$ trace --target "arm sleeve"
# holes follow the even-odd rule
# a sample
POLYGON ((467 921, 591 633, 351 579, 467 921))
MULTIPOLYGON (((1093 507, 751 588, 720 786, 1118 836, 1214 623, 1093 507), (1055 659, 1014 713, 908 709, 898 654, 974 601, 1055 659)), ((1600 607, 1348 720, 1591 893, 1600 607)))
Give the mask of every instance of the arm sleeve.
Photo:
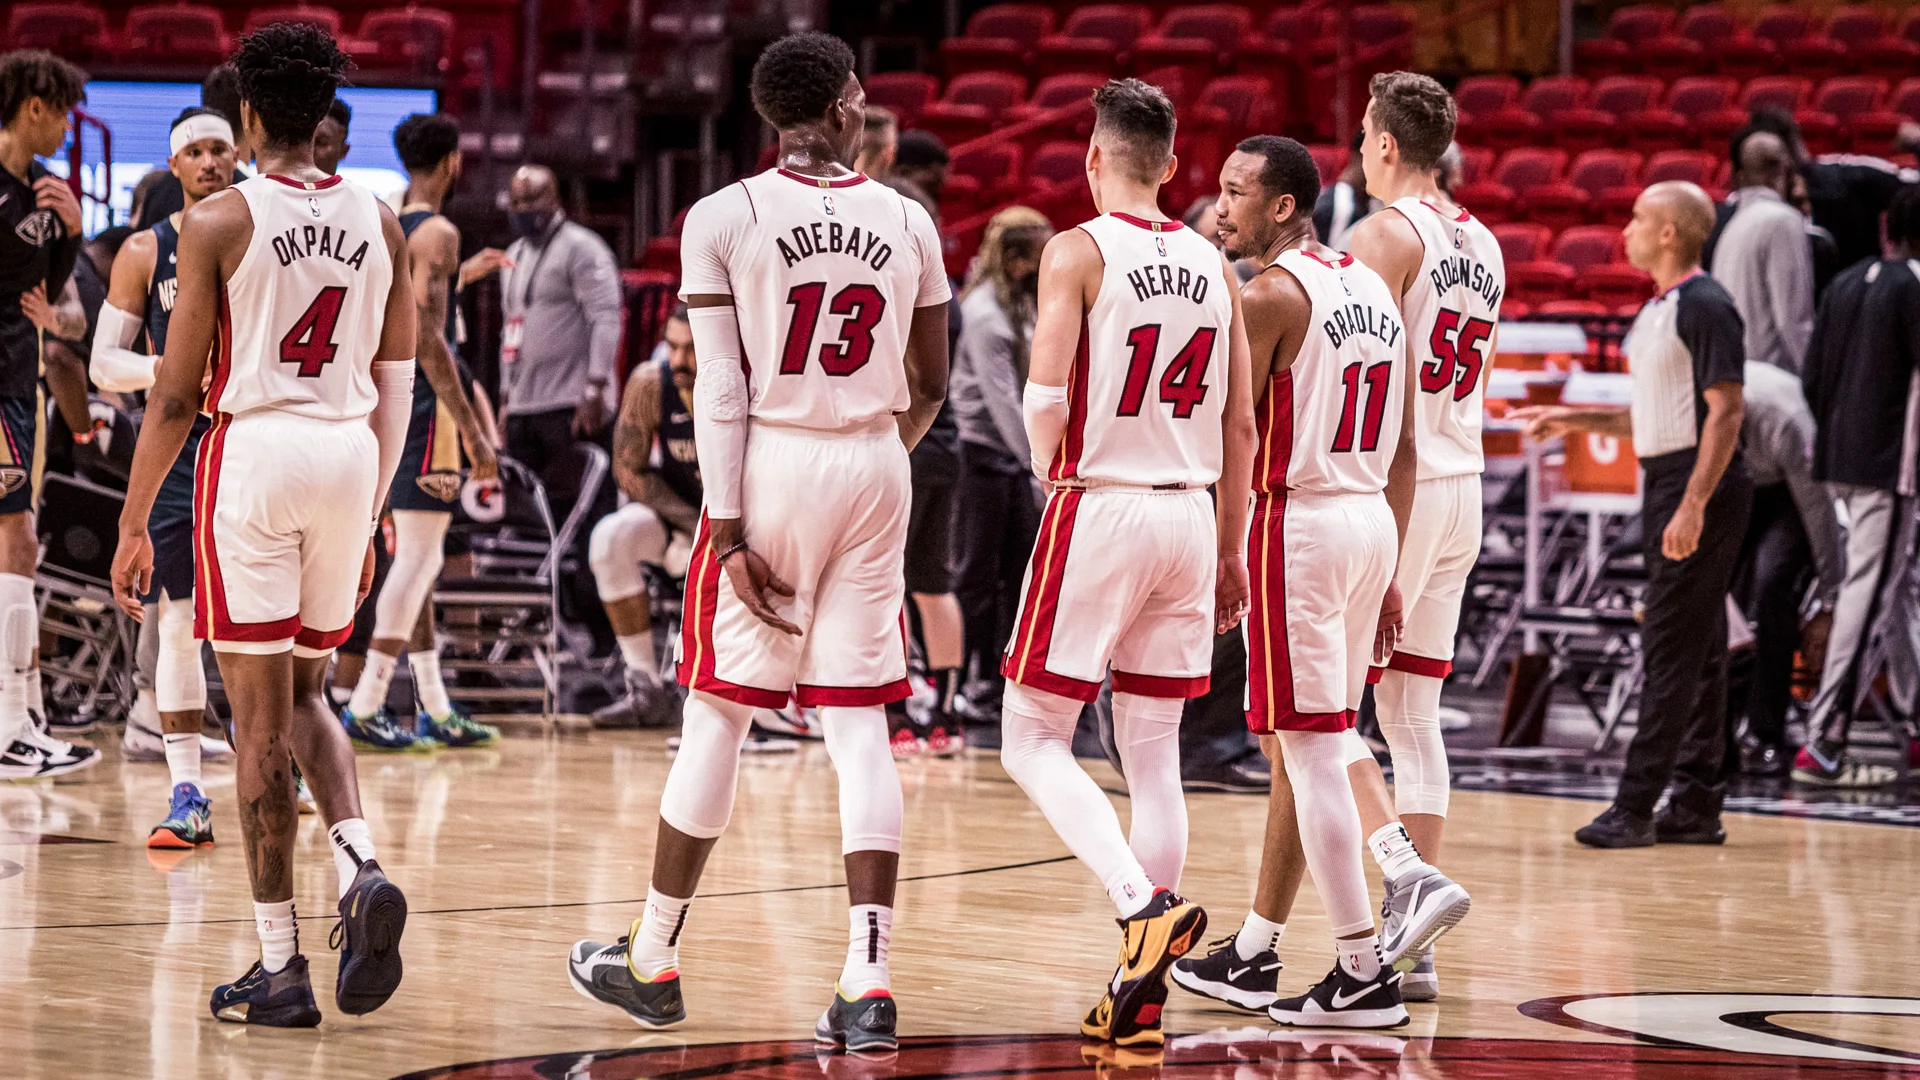
POLYGON ((1681 294, 1676 311, 1676 333, 1691 354, 1697 393, 1720 383, 1744 383, 1744 328, 1739 313, 1723 289, 1715 283, 1708 288, 1690 287, 1681 294))
POLYGON ((698 369, 694 393, 693 423, 706 512, 713 519, 736 519, 742 516, 742 478, 748 434, 749 393, 741 364, 741 348, 736 310, 731 305, 693 308, 688 315, 694 340, 698 369))
POLYGON ((378 470, 375 497, 371 511, 376 526, 387 500, 391 483, 403 452, 411 414, 413 381, 415 377, 416 360, 375 362, 372 367, 378 398, 369 419, 378 447, 378 470))
POLYGON ((699 201, 689 212, 682 229, 681 246, 682 263, 680 297, 684 300, 693 295, 733 295, 728 263, 741 231, 754 220, 754 211, 743 184, 736 183, 699 201))
POLYGON ((907 219, 909 232, 920 260, 920 267, 915 308, 929 307, 950 302, 952 297, 951 286, 945 270, 942 241, 937 228, 925 209, 916 201, 901 196, 907 219))
POLYGON ((617 356, 622 332, 623 298, 619 275, 612 252, 597 236, 583 237, 577 257, 576 293, 590 327, 588 370, 590 376, 600 378, 604 385, 610 385, 617 369, 617 356))
POLYGON ((140 319, 108 303, 103 303, 100 309, 89 366, 89 376, 100 389, 116 393, 125 393, 149 389, 154 383, 159 357, 132 352, 131 347, 141 328, 140 319))
POLYGON ((1036 475, 1046 477, 1052 460, 1058 452, 1066 427, 1069 409, 1066 386, 1050 386, 1029 382, 1026 387, 1023 400, 1024 423, 1032 453, 1032 465, 1036 475))

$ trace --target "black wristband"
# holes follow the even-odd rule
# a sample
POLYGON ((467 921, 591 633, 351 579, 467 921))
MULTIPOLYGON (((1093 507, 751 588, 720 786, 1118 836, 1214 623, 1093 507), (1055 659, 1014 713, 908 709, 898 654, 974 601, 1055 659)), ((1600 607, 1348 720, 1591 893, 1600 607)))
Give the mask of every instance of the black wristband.
POLYGON ((716 557, 716 561, 723 563, 734 554, 747 550, 749 546, 745 540, 741 540, 722 551, 716 557))

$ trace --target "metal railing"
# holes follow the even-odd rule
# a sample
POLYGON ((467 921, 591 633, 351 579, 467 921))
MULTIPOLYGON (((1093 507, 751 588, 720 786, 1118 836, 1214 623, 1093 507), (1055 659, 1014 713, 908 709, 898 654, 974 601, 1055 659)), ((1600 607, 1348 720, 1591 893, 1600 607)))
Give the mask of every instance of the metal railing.
POLYGON ((99 206, 105 218, 104 228, 113 224, 113 212, 109 203, 113 191, 112 176, 112 136, 110 128, 101 120, 77 107, 72 112, 74 124, 68 151, 68 167, 67 184, 82 205, 82 219, 85 220, 85 203, 90 200, 99 206), (86 190, 85 173, 84 134, 89 125, 97 130, 101 148, 99 183, 102 190, 99 194, 86 190))

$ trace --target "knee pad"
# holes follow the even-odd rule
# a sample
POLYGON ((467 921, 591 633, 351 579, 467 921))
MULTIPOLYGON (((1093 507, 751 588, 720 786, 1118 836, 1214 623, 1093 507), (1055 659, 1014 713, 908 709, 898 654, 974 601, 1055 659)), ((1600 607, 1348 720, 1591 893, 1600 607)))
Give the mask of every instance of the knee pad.
POLYGON ((844 853, 860 851, 900 852, 903 827, 903 799, 891 749, 885 708, 878 706, 861 707, 824 707, 820 710, 827 748, 837 773, 844 853))
POLYGON ((375 605, 375 638, 407 638, 412 632, 422 605, 427 599, 444 563, 444 539, 452 517, 449 513, 438 511, 397 511, 393 512, 395 543, 394 557, 375 605))
POLYGON ((157 630, 158 646, 154 678, 155 703, 162 712, 198 711, 206 705, 206 683, 201 654, 201 643, 194 635, 194 617, 192 599, 177 600, 163 596, 158 606, 157 630))
POLYGON ((1379 723, 1390 748, 1394 771, 1395 808, 1402 815, 1413 813, 1445 817, 1449 806, 1450 772, 1438 717, 1442 680, 1388 669, 1376 689, 1379 723))
POLYGON ((659 565, 664 559, 667 549, 667 529, 657 513, 643 503, 630 503, 597 523, 590 535, 588 557, 602 603, 616 602, 646 593, 646 580, 640 568, 642 563, 659 565))
POLYGON ((702 840, 720 837, 729 822, 734 798, 740 750, 751 726, 752 708, 696 691, 685 702, 681 744, 662 791, 660 813, 662 820, 678 831, 702 840))
POLYGON ((39 622, 32 577, 0 572, 0 661, 18 671, 25 671, 33 666, 32 653, 37 644, 39 622))

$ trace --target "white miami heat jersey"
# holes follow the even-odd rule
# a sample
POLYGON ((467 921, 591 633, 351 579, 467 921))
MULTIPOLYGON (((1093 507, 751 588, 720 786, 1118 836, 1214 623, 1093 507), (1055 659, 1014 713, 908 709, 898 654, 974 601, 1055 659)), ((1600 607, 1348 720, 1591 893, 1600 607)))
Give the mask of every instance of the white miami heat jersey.
POLYGON ((1420 270, 1403 299, 1405 321, 1415 346, 1419 384, 1416 399, 1418 478, 1422 480, 1484 471, 1482 437, 1485 384, 1505 283, 1503 254, 1489 229, 1463 209, 1450 216, 1424 200, 1409 196, 1392 204, 1414 227, 1425 247, 1420 270))
POLYGON ((1203 487, 1219 478, 1222 460, 1222 431, 1233 302, 1219 250, 1179 222, 1155 222, 1115 212, 1081 224, 1100 250, 1105 270, 1068 381, 1069 421, 1049 474, 1056 481, 1076 479, 1130 485, 1203 487))
POLYGON ((1272 376, 1255 414, 1260 441, 1255 472, 1255 489, 1263 494, 1289 490, 1326 494, 1382 492, 1404 418, 1405 330, 1390 290, 1376 273, 1345 253, 1332 262, 1304 250, 1283 251, 1268 272, 1285 271, 1297 279, 1312 302, 1311 323, 1292 366, 1272 376))
POLYGON ((750 415, 759 422, 826 431, 857 430, 910 407, 903 356, 915 308, 946 304, 951 296, 936 228, 923 206, 862 175, 827 181, 776 168, 742 180, 700 200, 689 212, 682 233, 682 297, 715 293, 733 296, 750 387, 750 415))
POLYGON ((237 415, 260 409, 275 409, 319 419, 344 420, 367 416, 378 400, 371 369, 378 350, 393 274, 393 255, 385 241, 379 205, 371 193, 338 176, 311 183, 262 174, 234 186, 247 201, 253 222, 250 244, 223 291, 206 411, 237 415))

